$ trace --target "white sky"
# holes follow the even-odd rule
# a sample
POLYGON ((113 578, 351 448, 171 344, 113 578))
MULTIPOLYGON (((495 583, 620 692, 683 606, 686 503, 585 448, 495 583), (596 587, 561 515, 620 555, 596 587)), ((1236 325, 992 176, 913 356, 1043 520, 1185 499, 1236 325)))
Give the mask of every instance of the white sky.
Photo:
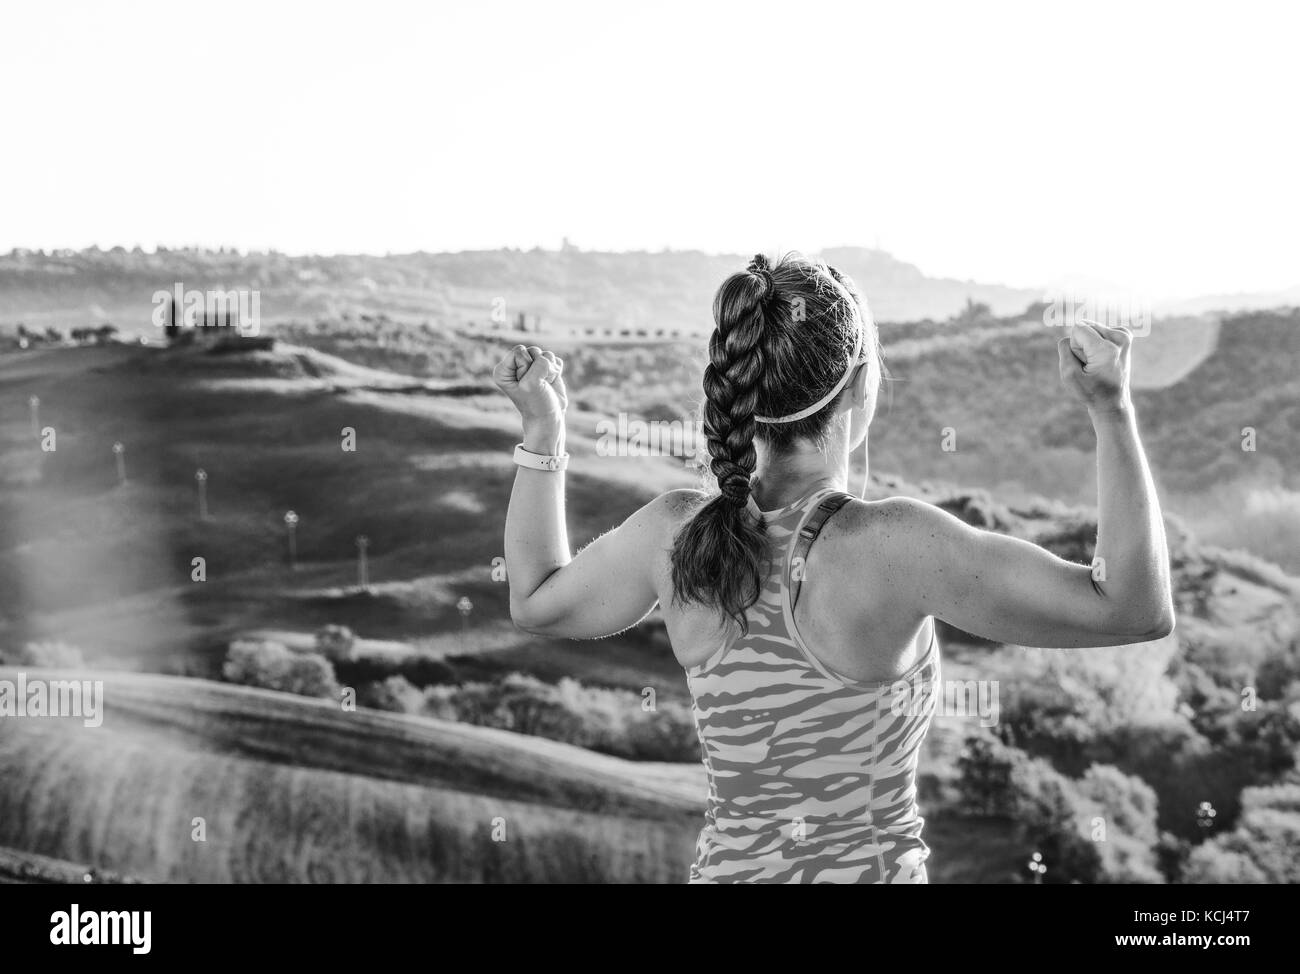
POLYGON ((1300 285, 1300 96, 1295 54, 1300 5, 893 3, 638 2, 276 3, 42 3, 0 7, 0 248, 193 243, 325 253, 556 246, 565 235, 584 248, 737 251, 877 244, 933 274, 1036 286, 1085 276, 1161 298, 1300 285))

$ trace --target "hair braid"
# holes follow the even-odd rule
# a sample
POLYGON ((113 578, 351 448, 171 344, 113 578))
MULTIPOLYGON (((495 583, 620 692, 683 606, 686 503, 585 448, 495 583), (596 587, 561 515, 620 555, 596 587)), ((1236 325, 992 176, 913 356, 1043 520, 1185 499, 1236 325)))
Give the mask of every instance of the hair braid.
POLYGON ((737 507, 746 506, 750 492, 750 478, 755 468, 757 459, 754 443, 759 382, 764 368, 762 343, 763 317, 760 303, 764 293, 757 293, 749 313, 739 318, 724 332, 721 322, 710 339, 710 361, 705 370, 703 383, 706 396, 704 412, 704 430, 711 459, 710 469, 717 479, 722 494, 737 507))

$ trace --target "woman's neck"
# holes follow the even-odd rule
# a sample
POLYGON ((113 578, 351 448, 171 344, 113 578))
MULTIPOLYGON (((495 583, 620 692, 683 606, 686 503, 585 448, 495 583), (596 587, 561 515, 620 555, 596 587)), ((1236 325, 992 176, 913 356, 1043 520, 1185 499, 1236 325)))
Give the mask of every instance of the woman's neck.
POLYGON ((773 510, 787 505, 821 488, 847 489, 849 469, 847 436, 835 436, 824 454, 811 443, 802 441, 778 455, 774 455, 762 444, 757 444, 758 457, 754 478, 754 498, 762 510, 773 510))

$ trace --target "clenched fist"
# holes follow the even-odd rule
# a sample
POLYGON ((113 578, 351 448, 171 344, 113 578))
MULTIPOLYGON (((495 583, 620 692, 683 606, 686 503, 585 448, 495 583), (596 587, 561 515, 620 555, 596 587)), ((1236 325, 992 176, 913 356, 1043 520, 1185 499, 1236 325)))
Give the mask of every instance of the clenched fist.
POLYGON ((1127 328, 1113 328, 1094 322, 1086 321, 1072 327, 1069 336, 1058 341, 1059 365, 1062 382, 1074 390, 1090 409, 1109 410, 1130 405, 1129 383, 1132 334, 1127 328))
POLYGON ((493 380, 515 405, 525 422, 561 420, 568 404, 568 398, 563 376, 563 361, 553 353, 534 346, 515 345, 493 369, 493 380))

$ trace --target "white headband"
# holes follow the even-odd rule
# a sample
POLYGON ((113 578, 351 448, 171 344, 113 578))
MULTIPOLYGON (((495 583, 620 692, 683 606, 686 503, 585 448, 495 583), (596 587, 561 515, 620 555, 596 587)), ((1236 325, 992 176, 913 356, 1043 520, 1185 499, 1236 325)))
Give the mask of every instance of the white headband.
POLYGON ((845 386, 853 374, 859 360, 862 350, 865 328, 859 327, 854 350, 847 369, 841 378, 829 392, 819 400, 799 411, 780 417, 774 417, 753 416, 756 422, 767 424, 781 424, 800 420, 815 413, 834 399, 845 386))

